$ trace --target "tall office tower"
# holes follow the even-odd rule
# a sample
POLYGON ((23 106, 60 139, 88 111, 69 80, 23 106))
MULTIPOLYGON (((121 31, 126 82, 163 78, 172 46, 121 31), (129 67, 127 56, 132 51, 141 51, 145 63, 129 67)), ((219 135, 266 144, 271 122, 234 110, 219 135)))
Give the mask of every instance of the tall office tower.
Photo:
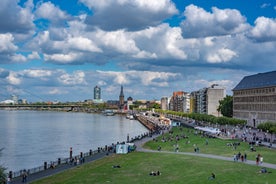
POLYGON ((161 100, 161 109, 164 110, 168 110, 168 103, 169 105, 168 98, 166 97, 162 97, 161 100))
POLYGON ((94 100, 100 100, 101 98, 101 88, 97 86, 95 86, 94 89, 94 100))
POLYGON ((123 86, 121 86, 121 89, 119 99, 119 108, 122 109, 123 109, 124 105, 124 99, 123 86))

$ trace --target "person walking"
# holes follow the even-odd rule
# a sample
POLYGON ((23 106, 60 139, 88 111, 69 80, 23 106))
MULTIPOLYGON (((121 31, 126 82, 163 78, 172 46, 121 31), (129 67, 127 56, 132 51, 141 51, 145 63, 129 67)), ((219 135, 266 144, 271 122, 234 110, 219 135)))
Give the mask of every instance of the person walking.
POLYGON ((23 183, 27 182, 27 172, 24 168, 22 176, 22 181, 23 183))
POLYGON ((260 155, 260 164, 264 163, 263 162, 263 157, 264 156, 260 155))

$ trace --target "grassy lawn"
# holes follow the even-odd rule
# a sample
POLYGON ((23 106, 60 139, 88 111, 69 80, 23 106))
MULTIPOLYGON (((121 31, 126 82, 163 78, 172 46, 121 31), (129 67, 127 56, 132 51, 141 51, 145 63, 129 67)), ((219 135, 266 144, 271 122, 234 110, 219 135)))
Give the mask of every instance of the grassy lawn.
POLYGON ((261 154, 263 157, 265 162, 276 164, 276 149, 270 149, 266 147, 259 146, 258 148, 256 145, 256 152, 251 152, 249 144, 245 142, 241 142, 238 140, 226 140, 214 138, 207 138, 200 135, 195 135, 193 129, 183 128, 178 128, 174 127, 172 135, 168 134, 159 137, 154 141, 147 142, 144 147, 150 149, 158 150, 158 146, 161 146, 162 150, 174 151, 177 143, 180 152, 194 152, 194 146, 199 147, 199 152, 202 153, 218 155, 224 156, 231 157, 239 152, 242 154, 247 153, 247 160, 255 160, 257 154, 261 154), (240 142, 240 145, 235 148, 231 146, 227 146, 227 143, 233 143, 235 142, 240 142), (190 138, 181 138, 178 142, 174 141, 177 134, 180 138, 182 135, 188 136, 190 138), (163 136, 167 141, 169 137, 172 137, 172 141, 161 142, 163 136), (209 143, 206 146, 206 140, 209 143), (187 142, 190 141, 190 143, 187 142))
MULTIPOLYGON (((72 184, 79 183, 83 184, 112 183, 124 184, 134 183, 145 184, 154 183, 158 184, 163 183, 182 184, 180 183, 198 184, 202 183, 238 184, 273 184, 276 180, 276 170, 272 169, 267 169, 272 173, 261 174, 258 172, 261 167, 254 165, 249 165, 239 162, 233 162, 178 154, 133 152, 132 153, 121 155, 113 155, 91 163, 87 163, 59 174, 32 183, 35 184, 72 184), (160 170, 161 176, 150 176, 149 172, 160 170), (216 174, 216 179, 212 180, 208 180, 212 172, 216 174), (114 165, 120 165, 122 168, 113 168, 114 165)), ((225 145, 233 141, 237 143, 237 140, 208 139, 208 145, 206 145, 206 138, 203 138, 199 135, 194 135, 193 131, 184 128, 181 130, 177 128, 173 130, 173 135, 164 135, 165 137, 186 134, 190 139, 181 138, 178 142, 179 147, 179 151, 188 152, 194 152, 194 143, 198 146, 201 153, 207 153, 232 157, 234 153, 242 152, 246 152, 249 160, 254 160, 257 153, 263 154, 265 162, 275 163, 275 150, 273 150, 261 147, 257 147, 257 152, 250 152, 248 144, 243 143, 235 149, 225 145), (189 139, 190 143, 186 143, 189 139)), ((158 137, 157 141, 151 141, 145 144, 145 147, 157 150, 158 145, 162 146, 162 150, 174 151, 176 143, 176 141, 161 142, 162 137, 158 137)))
POLYGON ((126 155, 115 155, 90 163, 85 164, 81 166, 33 183, 38 184, 58 184, 83 183, 81 184, 114 183, 123 184, 136 183, 143 184, 154 183, 158 184, 163 183, 183 183, 196 184, 203 183, 240 184, 255 184, 262 183, 272 184, 275 182, 276 174, 276 170, 268 169, 273 173, 259 174, 260 167, 247 165, 248 164, 230 162, 190 156, 175 154, 134 152, 126 155), (159 176, 150 176, 149 172, 159 170, 162 174, 159 176), (208 178, 211 174, 213 171, 216 175, 216 180, 208 180, 208 178), (112 165, 120 165, 122 168, 113 168, 112 165))

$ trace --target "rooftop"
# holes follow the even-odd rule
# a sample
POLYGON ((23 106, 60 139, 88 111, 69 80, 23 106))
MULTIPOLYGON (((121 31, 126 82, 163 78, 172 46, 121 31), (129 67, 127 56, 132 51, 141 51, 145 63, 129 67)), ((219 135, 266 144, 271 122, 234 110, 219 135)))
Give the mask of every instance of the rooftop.
POLYGON ((245 76, 233 90, 233 91, 238 90, 251 89, 258 88, 269 87, 276 86, 276 71, 270 71, 272 72, 260 73, 254 75, 246 76, 245 76))

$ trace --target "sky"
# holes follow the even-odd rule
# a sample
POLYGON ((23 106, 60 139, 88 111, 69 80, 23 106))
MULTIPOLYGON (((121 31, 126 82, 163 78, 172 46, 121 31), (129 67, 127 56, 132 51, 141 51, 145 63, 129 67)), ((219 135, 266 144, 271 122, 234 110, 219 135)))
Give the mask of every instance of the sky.
POLYGON ((70 102, 93 99, 93 87, 100 86, 103 100, 118 100, 123 85, 125 98, 131 97, 135 100, 159 100, 163 97, 170 97, 174 91, 192 92, 216 84, 225 88, 228 95, 232 95, 232 89, 246 76, 276 70, 276 0, 245 0, 241 1, 236 0, 99 0, 0 0, 0 101, 10 99, 10 95, 17 95, 19 99, 25 99, 29 102, 50 101, 70 102))

